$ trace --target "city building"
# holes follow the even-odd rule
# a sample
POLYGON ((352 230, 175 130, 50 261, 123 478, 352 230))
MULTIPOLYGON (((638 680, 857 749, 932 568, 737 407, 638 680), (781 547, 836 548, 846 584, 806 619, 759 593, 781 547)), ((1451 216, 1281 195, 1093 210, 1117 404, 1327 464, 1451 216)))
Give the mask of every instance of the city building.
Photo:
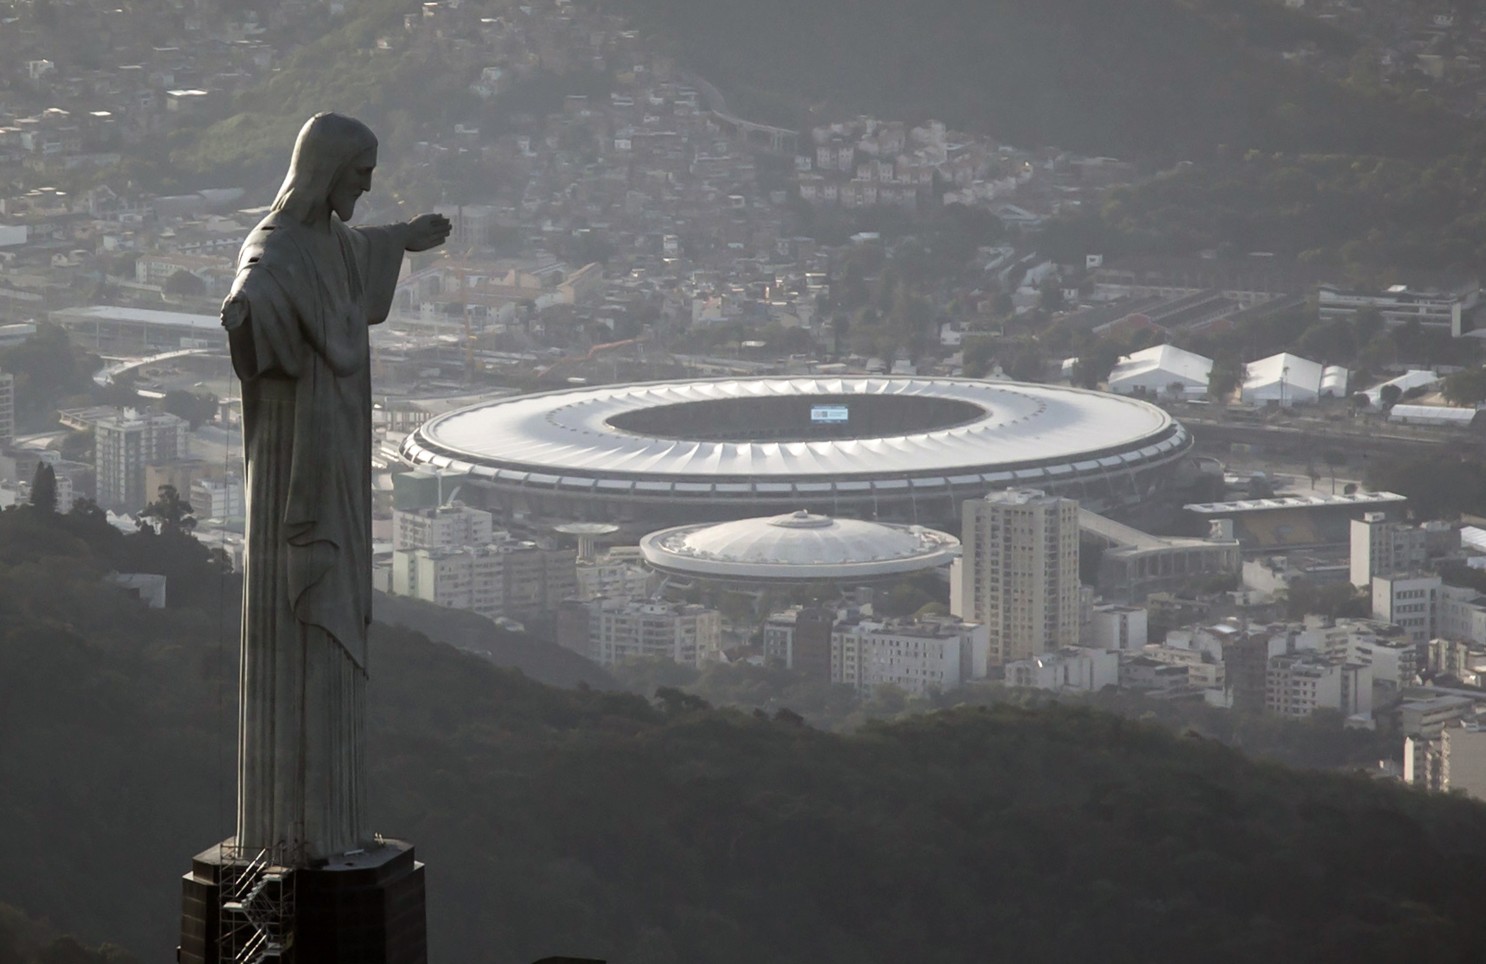
POLYGON ((1121 650, 1140 649, 1148 643, 1148 613, 1145 608, 1115 604, 1105 604, 1093 606, 1090 620, 1084 627, 1082 645, 1091 648, 1105 650, 1121 650))
POLYGON ((699 666, 718 659, 721 651, 721 614, 715 610, 697 605, 619 598, 603 598, 589 601, 572 600, 562 604, 558 612, 557 639, 559 645, 577 652, 605 666, 636 658, 662 658, 686 665, 699 666))
POLYGON ((1377 311, 1388 325, 1395 326, 1417 321, 1426 328, 1448 330, 1453 337, 1460 337, 1470 329, 1480 298, 1480 285, 1473 278, 1445 286, 1425 288, 1400 284, 1391 286, 1381 293, 1370 293, 1324 284, 1317 287, 1317 301, 1322 318, 1351 317, 1364 310, 1377 311))
POLYGON ((524 621, 557 611, 560 602, 578 595, 574 550, 552 549, 508 538, 483 545, 404 549, 393 550, 390 583, 393 595, 409 596, 452 608, 469 609, 491 618, 505 617, 524 621))
POLYGON ((1481 644, 1486 642, 1486 596, 1471 587, 1441 585, 1436 603, 1436 617, 1432 636, 1481 644))
POLYGON ((1097 582, 1098 593, 1106 599, 1140 603, 1153 593, 1187 588, 1193 581, 1213 577, 1231 577, 1237 583, 1243 568, 1241 545, 1234 536, 1232 520, 1210 519, 1207 539, 1152 535, 1080 508, 1079 523, 1083 537, 1101 545, 1097 582))
MULTIPOLYGON (((1186 674, 1181 684, 1193 690, 1221 691, 1225 687, 1226 677, 1224 664, 1209 653, 1184 648, 1152 644, 1146 646, 1135 654, 1121 654, 1126 666, 1138 660, 1142 662, 1148 660, 1168 666, 1180 667, 1186 674)), ((1122 665, 1122 685, 1127 682, 1125 670, 1122 665)))
POLYGON ((1428 558, 1426 529, 1422 527, 1400 522, 1391 522, 1383 512, 1367 512, 1360 518, 1350 522, 1350 578, 1353 585, 1362 588, 1370 588, 1374 576, 1390 576, 1398 573, 1424 569, 1428 558))
POLYGON ((1115 654, 1120 657, 1119 682, 1121 688, 1157 697, 1170 697, 1177 694, 1188 695, 1192 693, 1191 672, 1186 664, 1158 658, 1145 650, 1115 654))
POLYGON ((61 309, 50 313, 51 320, 65 329, 74 342, 101 354, 142 356, 195 348, 219 349, 223 340, 219 316, 117 306, 84 306, 61 309))
POLYGON ((823 607, 796 606, 789 609, 771 614, 765 623, 763 634, 763 651, 766 662, 798 671, 811 678, 821 681, 832 681, 832 633, 836 620, 845 616, 823 607))
POLYGON ((1276 650, 1284 645, 1283 641, 1273 640, 1268 634, 1256 632, 1236 636, 1224 643, 1222 650, 1228 706, 1235 711, 1256 714, 1264 712, 1267 706, 1269 660, 1276 650))
POLYGON ((1476 800, 1486 800, 1486 728, 1478 723, 1466 723, 1456 727, 1446 727, 1441 734, 1441 746, 1443 761, 1441 790, 1462 792, 1476 800))
POLYGON ((578 596, 575 549, 554 548, 527 541, 510 540, 499 544, 503 568, 503 601, 507 617, 525 621, 556 611, 561 601, 578 596))
POLYGON ((1478 703, 1473 697, 1462 695, 1441 694, 1423 698, 1407 699, 1401 702, 1397 710, 1400 731, 1404 736, 1428 739, 1437 738, 1445 728, 1474 715, 1478 703))
POLYGON ((95 466, 98 504, 106 508, 137 512, 154 498, 155 493, 147 491, 145 485, 145 467, 152 463, 177 459, 187 454, 188 440, 188 422, 168 413, 141 412, 130 409, 98 420, 95 425, 95 466))
POLYGON ((1293 718, 1304 718, 1323 708, 1337 710, 1345 716, 1370 716, 1372 709, 1372 667, 1349 661, 1345 656, 1306 651, 1283 654, 1269 658, 1266 680, 1266 709, 1276 715, 1293 718))
POLYGON ((576 562, 576 574, 577 597, 586 600, 603 596, 637 598, 648 598, 656 588, 658 577, 645 566, 638 547, 619 547, 585 560, 580 549, 576 562))
POLYGON ((1442 584, 1441 576, 1414 572, 1372 577, 1372 617, 1402 627, 1412 643, 1422 646, 1437 634, 1436 627, 1442 584))
POLYGON ((831 680, 854 687, 865 696, 881 685, 894 685, 912 694, 949 690, 986 674, 989 649, 987 627, 951 619, 878 620, 870 618, 859 618, 837 623, 831 633, 831 680))
POLYGON ((14 376, 8 373, 0 372, 0 448, 6 447, 14 441, 16 431, 14 397, 14 376))
POLYGON ((1079 638, 1079 503, 1033 489, 1012 489, 965 502, 962 509, 963 554, 952 587, 951 612, 988 628, 991 663, 1004 664, 1077 645, 1079 638))
POLYGON ((220 519, 241 518, 245 516, 245 498, 243 482, 240 478, 230 477, 222 480, 196 479, 189 489, 188 500, 192 506, 194 516, 199 519, 220 519))
POLYGON ((497 540, 492 513, 469 507, 459 502, 433 507, 408 510, 393 509, 393 549, 438 549, 489 544, 497 540))
POLYGON ((1473 638, 1436 638, 1429 641, 1426 648, 1423 670, 1434 676, 1452 677, 1469 686, 1480 686, 1486 678, 1486 643, 1477 641, 1473 638))
POLYGON ((1108 686, 1118 685, 1120 681, 1120 660, 1117 652, 1071 647, 1028 658, 1009 662, 1005 666, 1005 683, 1009 686, 1061 692, 1097 692, 1108 686))
POLYGON ((505 617, 504 556, 497 545, 477 546, 408 549, 394 551, 392 567, 392 594, 420 599, 445 607, 469 610, 492 619, 505 617))

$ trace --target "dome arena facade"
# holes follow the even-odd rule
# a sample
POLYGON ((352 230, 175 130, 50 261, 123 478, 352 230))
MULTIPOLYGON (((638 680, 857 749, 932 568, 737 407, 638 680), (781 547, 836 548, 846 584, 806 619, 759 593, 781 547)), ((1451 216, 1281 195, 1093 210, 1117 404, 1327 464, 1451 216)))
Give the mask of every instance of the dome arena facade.
POLYGON ((920 526, 899 525, 850 519, 838 520, 800 510, 780 516, 673 527, 648 534, 640 540, 641 555, 652 569, 664 573, 715 582, 750 585, 828 581, 875 582, 950 564, 959 553, 960 541, 949 534, 920 526))
POLYGON ((866 376, 858 377, 768 377, 670 381, 571 389, 491 400, 431 419, 404 440, 400 456, 411 466, 468 474, 480 502, 511 519, 616 522, 631 530, 807 511, 827 516, 934 525, 957 523, 962 502, 1008 486, 1037 487, 1078 499, 1097 511, 1139 501, 1149 496, 1193 444, 1187 429, 1160 408, 1136 399, 1058 386, 945 378, 866 376))

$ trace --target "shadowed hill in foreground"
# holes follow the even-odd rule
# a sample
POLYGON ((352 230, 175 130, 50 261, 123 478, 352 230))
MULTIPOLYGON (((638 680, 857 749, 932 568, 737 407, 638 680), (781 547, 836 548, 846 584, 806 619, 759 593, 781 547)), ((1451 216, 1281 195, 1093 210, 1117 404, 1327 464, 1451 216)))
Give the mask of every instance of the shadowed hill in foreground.
MULTIPOLYGON (((709 707, 690 695, 663 689, 654 701, 623 693, 553 689, 405 630, 376 627, 371 650, 371 827, 414 840, 427 864, 432 959, 510 964, 558 952, 628 962, 817 962, 1110 961, 1473 961, 1485 959, 1486 807, 1365 779, 1259 765, 1224 747, 1082 709, 967 709, 871 726, 850 737, 709 707)), ((192 853, 229 833, 232 757, 231 653, 218 639, 212 609, 149 610, 94 577, 83 541, 58 539, 56 553, 7 511, 0 519, 0 800, 7 858, 0 862, 0 898, 86 942, 115 941, 143 960, 168 960, 177 922, 178 878, 192 853)))

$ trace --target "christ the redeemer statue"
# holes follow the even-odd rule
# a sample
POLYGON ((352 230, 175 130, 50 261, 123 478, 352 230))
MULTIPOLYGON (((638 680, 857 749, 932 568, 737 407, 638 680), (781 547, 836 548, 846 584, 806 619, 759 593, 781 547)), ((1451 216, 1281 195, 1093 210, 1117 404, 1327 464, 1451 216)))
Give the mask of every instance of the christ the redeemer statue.
POLYGON ((242 383, 244 445, 247 480, 247 523, 241 659, 236 844, 243 851, 269 850, 279 863, 304 867, 364 844, 363 751, 368 628, 372 611, 370 518, 371 410, 368 327, 387 318, 404 253, 435 248, 449 237, 450 221, 428 213, 409 222, 379 227, 348 227, 358 198, 370 189, 378 142, 365 124, 328 112, 309 119, 298 136, 287 175, 269 214, 243 242, 233 286, 221 309, 235 370, 242 383))

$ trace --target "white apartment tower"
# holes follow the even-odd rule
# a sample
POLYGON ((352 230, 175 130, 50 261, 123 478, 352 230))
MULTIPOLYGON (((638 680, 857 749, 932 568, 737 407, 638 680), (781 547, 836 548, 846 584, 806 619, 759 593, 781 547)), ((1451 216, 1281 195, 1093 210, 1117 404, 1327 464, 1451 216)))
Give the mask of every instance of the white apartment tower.
POLYGON ((97 501, 102 507, 137 512, 155 498, 155 493, 145 491, 145 467, 150 464, 183 458, 188 454, 188 423, 179 417, 166 413, 144 412, 127 409, 116 415, 98 420, 95 426, 95 458, 97 501))
POLYGON ((1353 519, 1350 525, 1350 578, 1353 585, 1362 588, 1370 588, 1374 576, 1386 576, 1423 569, 1427 560, 1427 532, 1424 528, 1389 521, 1383 512, 1368 512, 1360 519, 1353 519))
POLYGON ((720 612, 698 605, 602 597, 585 603, 567 602, 559 615, 557 643, 607 666, 629 659, 659 657, 687 665, 700 666, 718 659, 721 651, 721 617, 720 612))
POLYGON ((956 598, 962 610, 955 615, 989 628, 989 660, 993 665, 1028 658, 1078 644, 1079 638, 1079 535, 1077 502, 1033 489, 1012 489, 963 503, 962 555, 956 598))
POLYGON ((14 441, 15 433, 14 388, 14 378, 11 374, 0 372, 0 447, 8 446, 14 441))
POLYGON ((985 677, 989 658, 986 627, 948 619, 900 620, 879 621, 864 619, 840 623, 831 632, 831 680, 855 687, 862 695, 869 695, 878 686, 892 684, 914 695, 957 688, 968 680, 985 677))
POLYGON ((393 510, 394 525, 393 536, 395 550, 440 549, 485 545, 503 540, 504 533, 497 537, 491 513, 466 506, 458 501, 433 508, 410 510, 393 510))

